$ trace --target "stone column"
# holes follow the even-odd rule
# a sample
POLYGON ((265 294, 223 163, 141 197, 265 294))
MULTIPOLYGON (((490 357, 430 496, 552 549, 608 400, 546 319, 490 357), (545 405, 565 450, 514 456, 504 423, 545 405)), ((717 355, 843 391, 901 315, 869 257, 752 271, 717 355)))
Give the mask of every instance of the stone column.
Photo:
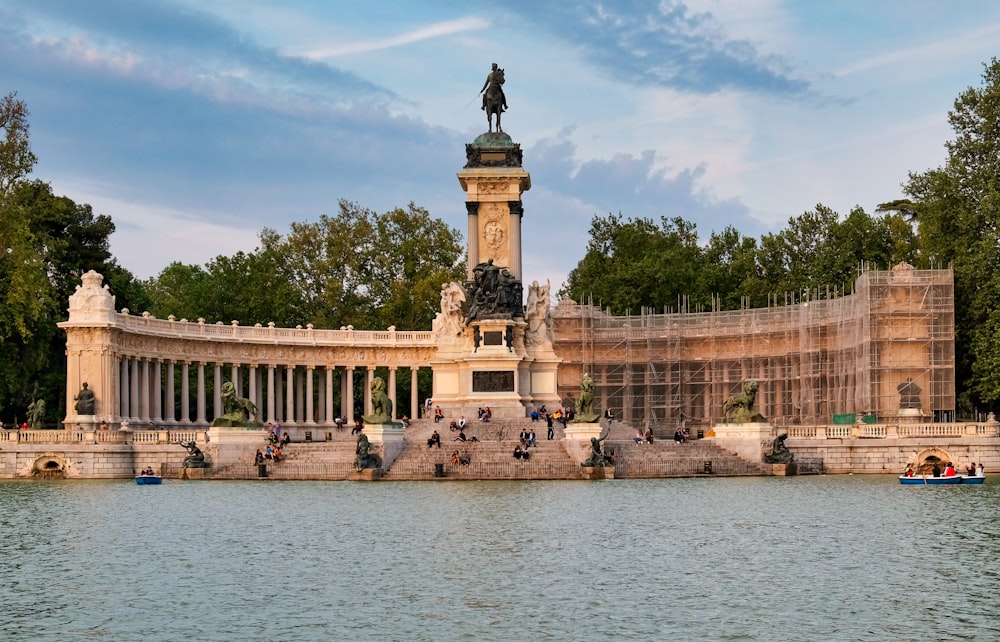
POLYGON ((340 393, 341 397, 340 416, 346 418, 351 416, 348 413, 348 376, 349 372, 346 368, 341 372, 340 381, 340 393))
POLYGON ((509 270, 513 276, 522 281, 521 233, 523 213, 523 205, 521 201, 509 201, 510 217, 510 243, 511 249, 509 270))
MULTIPOLYGON (((183 361, 181 369, 181 421, 185 424, 189 424, 191 420, 190 411, 190 383, 189 378, 191 361, 183 361)), ((199 383, 203 383, 203 371, 202 364, 199 364, 199 383)), ((203 394, 203 389, 199 389, 199 399, 203 394)))
POLYGON ((258 414, 260 411, 260 407, 259 409, 260 401, 257 392, 257 364, 251 363, 249 366, 248 397, 249 401, 254 404, 255 407, 258 407, 258 414))
POLYGON ((152 403, 152 418, 154 422, 158 422, 162 421, 162 405, 163 393, 162 370, 162 363, 158 360, 151 363, 153 370, 153 379, 151 387, 153 392, 152 403))
POLYGON ((268 423, 272 423, 276 421, 275 410, 275 372, 276 366, 272 364, 268 366, 267 373, 267 413, 266 420, 268 423))
POLYGON ((326 405, 325 422, 328 424, 332 424, 334 420, 334 406, 333 401, 334 397, 333 374, 334 369, 329 366, 325 367, 326 399, 326 405))
POLYGON ((410 413, 410 417, 414 419, 420 416, 419 413, 418 382, 418 368, 413 366, 410 367, 411 375, 411 395, 410 404, 411 408, 410 413))
POLYGON ((222 382, 222 363, 217 362, 214 366, 214 383, 213 406, 213 417, 218 418, 224 414, 223 410, 221 394, 222 382))
POLYGON ((370 415, 372 411, 371 384, 374 378, 374 374, 375 366, 370 365, 366 367, 366 372, 364 390, 364 404, 363 415, 370 415))
POLYGON ((305 374, 306 378, 305 383, 305 423, 310 424, 315 424, 314 413, 314 366, 309 365, 305 369, 305 374))
POLYGON ((392 411, 390 419, 394 421, 397 417, 397 406, 396 383, 396 374, 397 366, 389 366, 388 382, 387 386, 388 388, 387 392, 392 405, 392 411))
POLYGON ((478 212, 479 202, 466 201, 466 206, 468 215, 467 220, 467 233, 468 245, 467 268, 467 279, 471 280, 473 277, 473 268, 478 264, 479 250, 479 229, 478 212))
MULTIPOLYGON (((197 368, 196 395, 196 420, 199 425, 207 424, 207 415, 206 408, 207 404, 206 395, 205 363, 200 361, 197 368)), ((186 423, 190 421, 189 409, 185 418, 186 423)), ((187 375, 185 375, 184 382, 188 381, 187 375)), ((184 397, 189 397, 189 394, 184 397)))
POLYGON ((175 372, 175 363, 173 359, 166 362, 167 368, 167 387, 164 405, 165 415, 164 419, 170 423, 176 423, 175 401, 176 397, 175 372))
POLYGON ((142 358, 140 366, 140 419, 143 423, 141 430, 147 429, 150 416, 150 364, 148 359, 142 358))
POLYGON ((284 392, 282 372, 279 366, 275 365, 275 402, 274 421, 279 422, 284 421, 283 409, 284 407, 284 392))
POLYGON ((243 396, 243 391, 240 379, 239 378, 239 365, 235 363, 231 365, 231 381, 235 389, 237 396, 243 396))
POLYGON ((348 366, 345 368, 347 383, 347 417, 349 421, 353 422, 355 417, 354 406, 354 366, 348 366))
POLYGON ((296 422, 301 423, 305 421, 305 397, 304 393, 305 385, 302 374, 300 374, 300 369, 296 369, 295 376, 295 385, 296 397, 295 401, 296 405, 296 411, 295 418, 296 422))
POLYGON ((286 404, 285 423, 295 423, 294 404, 294 392, 295 366, 290 365, 286 367, 286 389, 285 400, 286 404))
POLYGON ((130 415, 130 407, 129 400, 130 394, 129 371, 129 357, 123 355, 120 359, 120 373, 119 394, 120 408, 119 413, 121 418, 128 418, 130 415))
POLYGON ((129 388, 130 402, 130 417, 133 423, 138 420, 141 413, 140 409, 139 380, 139 359, 134 356, 131 361, 130 390, 129 388))

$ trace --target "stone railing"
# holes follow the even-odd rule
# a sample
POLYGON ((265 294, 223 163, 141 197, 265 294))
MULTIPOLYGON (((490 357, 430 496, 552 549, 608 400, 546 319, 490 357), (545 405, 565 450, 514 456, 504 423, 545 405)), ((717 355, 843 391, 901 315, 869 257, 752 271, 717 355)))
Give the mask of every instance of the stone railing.
POLYGON ((824 425, 776 427, 772 429, 773 436, 786 432, 790 438, 809 439, 872 439, 895 438, 989 438, 1000 437, 1000 423, 994 422, 973 423, 969 422, 951 422, 953 423, 879 424, 824 425))
POLYGON ((149 430, 143 431, 101 430, 74 430, 0 430, 0 443, 77 444, 165 444, 189 441, 205 442, 205 432, 197 430, 149 430))
POLYGON ((299 345, 392 346, 436 346, 435 333, 427 331, 397 331, 393 326, 386 330, 372 331, 353 330, 352 326, 336 330, 316 329, 310 324, 305 327, 287 328, 276 327, 272 322, 267 325, 241 326, 235 321, 229 324, 218 322, 214 324, 207 323, 202 319, 192 322, 185 319, 177 320, 172 316, 167 319, 159 319, 145 313, 141 316, 130 315, 126 308, 116 315, 116 324, 125 331, 140 334, 186 339, 212 339, 220 341, 275 343, 299 345))

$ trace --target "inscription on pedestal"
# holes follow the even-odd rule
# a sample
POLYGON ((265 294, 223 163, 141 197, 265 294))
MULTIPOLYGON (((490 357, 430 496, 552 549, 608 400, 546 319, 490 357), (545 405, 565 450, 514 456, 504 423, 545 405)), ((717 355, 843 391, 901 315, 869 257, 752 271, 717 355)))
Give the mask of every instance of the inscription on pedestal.
POLYGON ((473 392, 514 392, 514 371, 474 371, 473 374, 472 386, 473 392))
POLYGON ((486 346, 499 346, 503 344, 503 333, 498 331, 487 331, 483 333, 483 344, 486 346))

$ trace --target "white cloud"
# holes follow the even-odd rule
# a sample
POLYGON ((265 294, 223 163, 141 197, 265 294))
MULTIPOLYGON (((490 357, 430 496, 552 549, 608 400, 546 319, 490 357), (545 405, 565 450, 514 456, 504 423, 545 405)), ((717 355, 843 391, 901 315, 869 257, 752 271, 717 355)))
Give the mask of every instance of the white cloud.
POLYGON ((431 39, 484 29, 489 26, 489 22, 477 17, 463 17, 422 27, 390 37, 354 41, 337 46, 305 52, 304 56, 311 59, 324 59, 352 54, 364 53, 403 46, 431 39))

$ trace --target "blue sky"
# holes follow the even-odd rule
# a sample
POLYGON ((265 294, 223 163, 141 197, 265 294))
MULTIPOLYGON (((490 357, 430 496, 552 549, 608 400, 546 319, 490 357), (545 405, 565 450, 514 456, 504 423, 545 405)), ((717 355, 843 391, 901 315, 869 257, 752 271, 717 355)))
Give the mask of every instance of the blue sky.
POLYGON ((455 175, 465 162, 464 144, 487 129, 477 94, 493 61, 506 69, 509 108, 503 127, 522 146, 533 188, 524 195, 524 281, 551 279, 557 286, 584 255, 591 217, 620 212, 627 217, 682 217, 695 223, 703 238, 729 224, 750 237, 781 229, 789 218, 823 203, 845 215, 857 204, 872 212, 877 203, 898 198, 908 173, 942 165, 948 138, 947 112, 960 92, 981 82, 982 64, 1000 52, 1000 4, 991 0, 824 1, 732 0, 574 2, 511 0, 504 2, 284 0, 0 0, 0 96, 14 90, 28 104, 37 177, 52 182, 54 190, 115 219, 112 252, 139 277, 154 276, 173 260, 201 264, 218 255, 253 249, 263 226, 286 232, 290 222, 314 220, 345 198, 381 212, 413 201, 465 233, 464 195, 455 175))

